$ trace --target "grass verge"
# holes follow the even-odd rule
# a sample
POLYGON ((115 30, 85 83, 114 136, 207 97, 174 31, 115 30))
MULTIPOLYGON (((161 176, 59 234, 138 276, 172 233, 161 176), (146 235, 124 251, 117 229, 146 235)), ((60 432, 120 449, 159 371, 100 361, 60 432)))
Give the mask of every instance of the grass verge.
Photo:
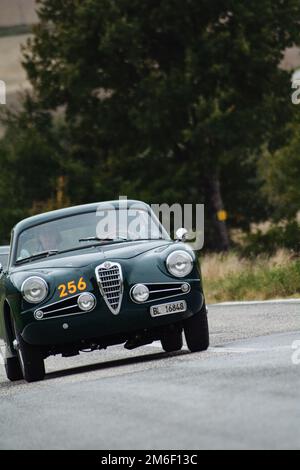
POLYGON ((300 297, 300 259, 292 255, 286 250, 279 250, 276 254, 270 257, 261 255, 255 259, 250 259, 240 258, 236 253, 220 254, 211 254, 205 255, 202 259, 202 270, 203 280, 207 303, 227 301, 250 300, 263 300, 279 298, 283 298, 300 297))

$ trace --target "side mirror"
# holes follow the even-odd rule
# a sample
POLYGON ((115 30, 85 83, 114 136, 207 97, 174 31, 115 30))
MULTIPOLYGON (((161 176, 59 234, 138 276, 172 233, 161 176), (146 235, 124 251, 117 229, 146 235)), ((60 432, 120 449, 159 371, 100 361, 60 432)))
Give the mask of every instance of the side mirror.
POLYGON ((0 275, 3 271, 3 266, 0 262, 0 275))
POLYGON ((177 228, 176 235, 176 240, 179 241, 185 241, 187 233, 188 233, 187 229, 183 228, 179 228, 178 230, 177 228))

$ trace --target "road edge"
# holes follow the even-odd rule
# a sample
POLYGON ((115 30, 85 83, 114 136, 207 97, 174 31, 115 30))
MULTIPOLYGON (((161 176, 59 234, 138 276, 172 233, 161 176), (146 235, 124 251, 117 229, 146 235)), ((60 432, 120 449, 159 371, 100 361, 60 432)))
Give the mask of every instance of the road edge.
POLYGON ((272 299, 268 300, 264 300, 244 301, 229 301, 217 303, 214 303, 208 304, 208 307, 213 306, 240 306, 245 305, 276 304, 300 304, 300 299, 272 299))

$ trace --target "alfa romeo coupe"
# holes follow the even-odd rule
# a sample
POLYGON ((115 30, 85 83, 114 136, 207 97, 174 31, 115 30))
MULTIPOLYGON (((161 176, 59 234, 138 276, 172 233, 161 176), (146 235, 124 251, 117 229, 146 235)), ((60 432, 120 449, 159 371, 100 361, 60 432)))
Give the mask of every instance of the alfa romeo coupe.
POLYGON ((138 201, 126 201, 126 207, 121 201, 111 201, 106 203, 82 205, 50 212, 28 218, 18 223, 12 231, 10 253, 7 267, 0 266, 0 337, 4 342, 4 358, 6 373, 9 380, 14 381, 24 378, 28 382, 42 380, 45 375, 44 361, 48 356, 59 354, 65 357, 76 355, 81 351, 103 349, 111 345, 124 344, 125 348, 132 349, 160 339, 163 350, 167 352, 179 351, 182 347, 182 333, 184 332, 188 348, 192 352, 207 350, 209 343, 208 323, 199 265, 194 252, 184 240, 186 230, 178 229, 176 241, 172 240, 148 205, 138 201))

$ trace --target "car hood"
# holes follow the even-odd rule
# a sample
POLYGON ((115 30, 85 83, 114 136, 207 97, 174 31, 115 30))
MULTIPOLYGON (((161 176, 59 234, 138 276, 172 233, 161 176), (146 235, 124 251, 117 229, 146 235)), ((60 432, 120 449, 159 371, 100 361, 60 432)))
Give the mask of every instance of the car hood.
POLYGON ((15 267, 13 270, 14 273, 28 271, 40 271, 58 268, 75 268, 75 269, 87 266, 96 262, 101 264, 101 261, 119 259, 128 259, 136 257, 148 251, 157 249, 159 252, 174 242, 170 240, 156 240, 154 241, 150 241, 124 242, 116 244, 105 245, 79 251, 74 251, 72 253, 67 253, 54 256, 37 261, 15 267))

